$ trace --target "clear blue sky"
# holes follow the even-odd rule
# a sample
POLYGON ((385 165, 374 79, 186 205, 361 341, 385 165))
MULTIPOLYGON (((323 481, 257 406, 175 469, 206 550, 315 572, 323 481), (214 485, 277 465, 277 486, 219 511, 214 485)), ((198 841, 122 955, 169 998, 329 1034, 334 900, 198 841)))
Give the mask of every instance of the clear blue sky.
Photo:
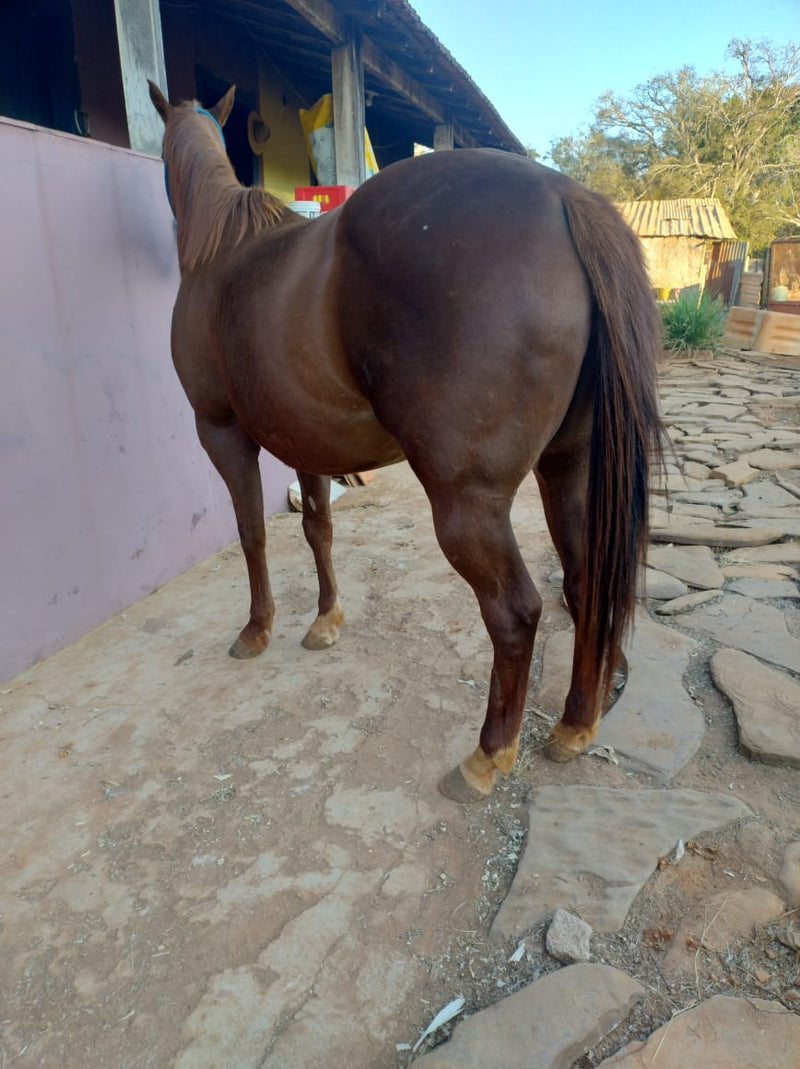
POLYGON ((592 120, 595 102, 606 89, 623 96, 651 77, 688 65, 705 75, 730 66, 724 53, 731 38, 767 39, 777 46, 800 40, 800 0, 595 0, 408 0, 419 15, 495 106, 506 123, 522 143, 546 155, 553 139, 574 133, 592 120))

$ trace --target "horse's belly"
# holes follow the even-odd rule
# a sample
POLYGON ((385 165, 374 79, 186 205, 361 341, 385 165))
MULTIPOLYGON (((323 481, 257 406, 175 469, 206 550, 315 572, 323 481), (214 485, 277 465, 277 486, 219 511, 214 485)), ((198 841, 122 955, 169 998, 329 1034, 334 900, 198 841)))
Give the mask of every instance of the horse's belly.
POLYGON ((292 468, 315 474, 341 475, 386 466, 404 459, 403 450, 395 438, 378 423, 373 414, 352 414, 350 418, 318 419, 309 418, 309 414, 299 409, 295 413, 268 423, 261 420, 250 421, 245 417, 242 421, 249 433, 262 447, 292 468))

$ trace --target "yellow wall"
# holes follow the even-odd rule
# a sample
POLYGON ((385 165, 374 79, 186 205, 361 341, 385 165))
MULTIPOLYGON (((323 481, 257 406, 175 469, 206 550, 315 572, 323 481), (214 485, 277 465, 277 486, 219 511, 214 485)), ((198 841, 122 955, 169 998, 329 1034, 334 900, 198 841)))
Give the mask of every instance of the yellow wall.
POLYGON ((294 91, 266 61, 259 61, 259 85, 260 113, 271 132, 262 157, 262 173, 264 187, 287 203, 295 199, 295 186, 305 186, 311 183, 310 168, 298 111, 303 104, 294 91))

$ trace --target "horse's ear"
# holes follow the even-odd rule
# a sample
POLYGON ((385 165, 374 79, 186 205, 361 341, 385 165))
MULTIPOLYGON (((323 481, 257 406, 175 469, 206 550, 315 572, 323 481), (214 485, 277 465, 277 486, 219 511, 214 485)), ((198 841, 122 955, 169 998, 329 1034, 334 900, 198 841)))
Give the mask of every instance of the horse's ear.
POLYGON ((171 106, 156 84, 153 81, 148 79, 150 97, 152 102, 165 124, 168 118, 171 106))
POLYGON ((234 104, 236 85, 232 85, 222 98, 209 110, 215 117, 221 126, 223 127, 231 112, 234 104))

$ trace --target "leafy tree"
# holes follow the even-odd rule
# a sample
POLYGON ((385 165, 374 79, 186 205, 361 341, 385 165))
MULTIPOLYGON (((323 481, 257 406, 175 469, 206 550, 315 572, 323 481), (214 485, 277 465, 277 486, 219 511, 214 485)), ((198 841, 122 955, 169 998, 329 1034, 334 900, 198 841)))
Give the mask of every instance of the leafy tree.
POLYGON ((554 165, 585 184, 618 200, 699 196, 719 198, 728 213, 736 232, 757 248, 768 244, 775 236, 800 230, 800 45, 792 44, 778 48, 764 41, 732 40, 727 54, 737 62, 736 72, 699 76, 691 66, 656 77, 637 87, 628 99, 607 92, 598 102, 590 129, 552 143, 550 155, 554 165))

